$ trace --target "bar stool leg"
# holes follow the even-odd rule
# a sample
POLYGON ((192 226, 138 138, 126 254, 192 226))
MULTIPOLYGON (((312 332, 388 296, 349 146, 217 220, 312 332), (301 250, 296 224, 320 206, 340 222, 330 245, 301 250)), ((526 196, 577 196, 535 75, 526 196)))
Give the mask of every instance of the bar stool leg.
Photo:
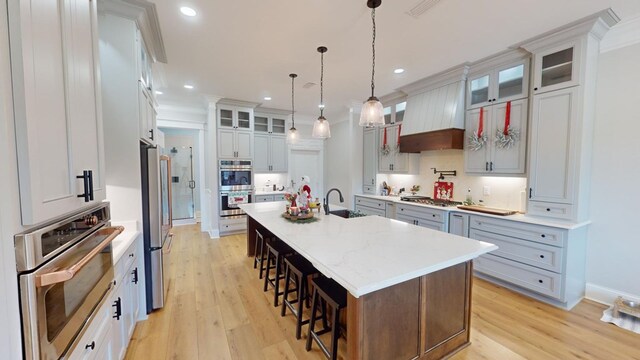
POLYGON ((256 269, 257 267, 258 260, 258 256, 260 256, 260 262, 262 262, 263 254, 262 255, 263 238, 260 233, 256 230, 256 245, 254 257, 253 268, 256 269))
POLYGON ((283 300, 281 312, 281 316, 284 317, 285 315, 286 309, 286 305, 285 301, 288 299, 289 291, 289 286, 291 271, 289 266, 284 266, 286 267, 285 276, 285 282, 284 287, 285 285, 283 296, 283 300))
POLYGON ((265 262, 265 254, 266 242, 266 238, 262 243, 262 245, 260 249, 261 253, 261 258, 262 260, 260 264, 259 279, 262 279, 263 277, 263 273, 266 267, 265 262))
POLYGON ((311 351, 312 333, 314 331, 316 316, 316 312, 318 296, 318 292, 315 288, 313 291, 312 305, 310 321, 309 322, 308 335, 306 343, 306 351, 311 351))
POLYGON ((339 311, 333 306, 332 317, 332 323, 331 352, 331 359, 333 360, 337 359, 337 355, 338 341, 340 332, 339 315, 339 311))
POLYGON ((303 312, 303 308, 304 298, 306 295, 306 291, 304 290, 306 285, 306 278, 302 276, 302 279, 298 279, 297 309, 296 330, 296 339, 300 340, 301 336, 302 318, 303 312))
POLYGON ((280 272, 282 264, 281 265, 282 258, 283 257, 279 254, 275 256, 275 271, 274 290, 275 288, 274 295, 274 307, 278 307, 279 292, 280 276, 281 272, 280 272))
POLYGON ((268 285, 269 277, 271 266, 271 259, 272 259, 270 250, 267 253, 265 274, 264 281, 264 285, 263 290, 265 293, 268 289, 268 285))

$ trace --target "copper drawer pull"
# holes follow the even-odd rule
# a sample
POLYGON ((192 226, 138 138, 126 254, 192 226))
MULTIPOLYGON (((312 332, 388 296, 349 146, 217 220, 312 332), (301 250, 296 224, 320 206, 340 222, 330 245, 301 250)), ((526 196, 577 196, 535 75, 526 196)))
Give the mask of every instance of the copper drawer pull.
POLYGON ((42 287, 67 281, 71 279, 88 263, 110 243, 121 233, 124 231, 124 227, 120 226, 111 227, 98 230, 96 234, 101 235, 108 234, 107 238, 101 242, 98 246, 91 251, 77 263, 67 269, 52 272, 38 275, 36 277, 36 287, 42 287))

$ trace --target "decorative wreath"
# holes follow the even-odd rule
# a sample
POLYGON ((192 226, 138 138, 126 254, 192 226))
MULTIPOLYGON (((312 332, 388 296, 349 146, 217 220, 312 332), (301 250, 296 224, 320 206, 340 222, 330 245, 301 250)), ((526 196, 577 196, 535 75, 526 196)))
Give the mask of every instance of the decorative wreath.
POLYGON ((386 145, 381 146, 380 151, 382 155, 386 156, 390 154, 391 150, 390 146, 388 144, 384 144, 386 145))
POLYGON ((501 149, 509 149, 513 147, 519 139, 520 135, 518 130, 510 128, 506 131, 498 129, 496 131, 495 142, 497 147, 501 149))
POLYGON ((469 149, 473 151, 478 151, 482 149, 485 145, 487 141, 487 136, 483 134, 482 135, 478 135, 478 131, 473 131, 473 135, 469 136, 469 149))

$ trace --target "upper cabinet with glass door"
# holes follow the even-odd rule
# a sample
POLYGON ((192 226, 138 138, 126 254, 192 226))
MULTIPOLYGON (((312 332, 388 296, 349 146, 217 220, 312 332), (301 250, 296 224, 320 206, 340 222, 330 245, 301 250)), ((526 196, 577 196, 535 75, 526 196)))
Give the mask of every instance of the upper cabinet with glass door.
POLYGON ((259 113, 256 113, 254 117, 254 132, 258 133, 278 135, 286 135, 286 121, 285 116, 259 113))
POLYGON ((383 111, 385 121, 385 125, 390 125, 400 123, 403 121, 406 105, 406 100, 402 99, 403 100, 397 100, 398 102, 382 103, 385 105, 389 105, 384 108, 383 111))
POLYGON ((253 108, 248 108, 233 106, 229 106, 225 104, 219 104, 218 109, 218 128, 232 129, 249 131, 253 130, 254 121, 253 108))
POLYGON ((529 56, 521 50, 511 51, 483 60, 471 65, 468 85, 467 108, 471 109, 505 102, 525 98, 528 96, 529 73, 529 56))
POLYGON ((564 44, 559 46, 555 46, 535 53, 534 60, 534 71, 533 90, 534 94, 542 93, 574 86, 579 85, 580 73, 580 43, 576 41, 564 44))

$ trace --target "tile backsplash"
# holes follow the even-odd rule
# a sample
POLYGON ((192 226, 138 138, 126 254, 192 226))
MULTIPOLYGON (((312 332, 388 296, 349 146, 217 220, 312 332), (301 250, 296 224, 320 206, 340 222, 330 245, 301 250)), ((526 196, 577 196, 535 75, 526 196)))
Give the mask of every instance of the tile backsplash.
POLYGON ((404 187, 407 194, 413 185, 417 184, 421 186, 420 194, 433 197, 433 185, 439 176, 433 173, 433 168, 440 170, 457 170, 457 176, 445 177, 445 181, 454 182, 454 201, 464 201, 469 188, 473 199, 477 203, 481 200, 486 206, 519 210, 524 208, 522 197, 526 187, 526 177, 483 176, 467 175, 464 171, 464 156, 461 150, 440 150, 438 151, 428 151, 420 153, 420 171, 418 175, 389 174, 378 174, 377 179, 379 194, 383 180, 392 187, 395 193, 404 187), (490 195, 484 195, 486 187, 490 195))
POLYGON ((254 174, 255 189, 262 192, 268 180, 270 185, 276 184, 278 189, 285 185, 286 188, 288 175, 287 173, 282 174, 267 173, 265 174, 254 174))

